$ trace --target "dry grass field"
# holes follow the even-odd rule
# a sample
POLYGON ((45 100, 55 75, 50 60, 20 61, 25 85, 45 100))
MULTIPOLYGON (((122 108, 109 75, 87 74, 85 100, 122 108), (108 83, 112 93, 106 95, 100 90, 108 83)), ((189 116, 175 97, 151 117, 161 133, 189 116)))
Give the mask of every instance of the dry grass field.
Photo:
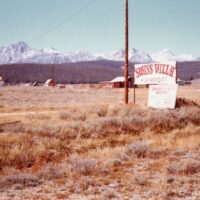
MULTIPOLYGON (((200 200, 200 86, 184 86, 178 88, 178 107, 174 110, 154 110, 146 107, 148 91, 146 88, 136 88, 136 105, 131 103, 127 107, 123 103, 123 89, 101 89, 77 88, 68 87, 64 89, 45 87, 12 86, 0 88, 0 200, 22 200, 26 199, 39 200, 68 199, 73 200, 105 200, 109 199, 122 200, 200 200)), ((133 90, 129 89, 130 102, 133 98, 133 90)))

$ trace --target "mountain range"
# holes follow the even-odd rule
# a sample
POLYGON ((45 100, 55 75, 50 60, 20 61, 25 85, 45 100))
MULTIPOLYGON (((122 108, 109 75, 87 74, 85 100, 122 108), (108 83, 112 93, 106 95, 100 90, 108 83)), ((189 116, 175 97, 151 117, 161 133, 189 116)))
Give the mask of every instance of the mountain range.
MULTIPOLYGON (((6 47, 0 47, 0 64, 17 64, 22 63, 45 64, 57 64, 72 63, 88 61, 98 61, 102 60, 119 61, 123 61, 125 56, 125 52, 122 48, 107 54, 90 53, 86 51, 68 52, 64 52, 54 49, 56 48, 35 49, 30 47, 26 42, 21 41, 15 44, 12 44, 6 47)), ((168 61, 176 61, 180 62, 191 61, 200 61, 200 57, 195 57, 191 55, 183 54, 185 55, 176 55, 168 49, 164 49, 160 51, 150 54, 132 48, 129 52, 129 61, 136 63, 148 63, 168 61)))

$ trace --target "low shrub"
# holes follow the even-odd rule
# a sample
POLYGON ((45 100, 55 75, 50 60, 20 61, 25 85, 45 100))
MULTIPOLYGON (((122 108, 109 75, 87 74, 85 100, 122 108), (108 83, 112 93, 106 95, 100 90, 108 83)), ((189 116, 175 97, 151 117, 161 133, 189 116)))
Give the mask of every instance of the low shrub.
POLYGON ((175 162, 171 163, 167 166, 167 171, 169 174, 180 175, 192 175, 200 172, 200 163, 196 161, 192 161, 186 160, 188 161, 177 162, 179 163, 175 162))
POLYGON ((17 185, 19 184, 23 186, 24 187, 35 187, 42 184, 43 181, 36 176, 30 174, 26 174, 22 173, 22 174, 15 175, 11 175, 3 177, 0 181, 0 188, 2 188, 9 187, 13 185, 17 185))
POLYGON ((127 148, 125 152, 126 155, 130 157, 145 158, 148 151, 149 151, 149 147, 148 146, 145 142, 141 141, 140 141, 133 143, 127 146, 127 148))
POLYGON ((180 98, 180 97, 176 99, 176 103, 175 107, 178 108, 191 106, 189 107, 193 106, 198 107, 200 108, 200 106, 196 103, 194 101, 183 98, 180 98))
POLYGON ((90 175, 93 171, 93 169, 94 171, 97 164, 97 161, 93 159, 83 159, 77 156, 71 156, 70 161, 70 168, 72 172, 77 173, 84 175, 90 175))
POLYGON ((90 107, 87 109, 87 115, 94 114, 95 114, 99 117, 105 117, 107 115, 108 111, 108 107, 105 105, 98 105, 90 107))
POLYGON ((147 124, 148 127, 153 131, 157 133, 164 133, 168 131, 170 131, 174 129, 181 129, 185 127, 189 124, 191 123, 196 125, 200 125, 200 108, 196 107, 183 107, 181 108, 169 111, 152 111, 150 115, 146 118, 147 124))
POLYGON ((37 174, 39 178, 46 180, 56 179, 65 177, 66 175, 67 169, 65 165, 61 164, 56 164, 50 163, 41 168, 37 174))
POLYGON ((84 112, 79 112, 71 113, 63 112, 61 113, 60 114, 60 119, 65 120, 81 121, 85 121, 86 119, 86 113, 84 112))

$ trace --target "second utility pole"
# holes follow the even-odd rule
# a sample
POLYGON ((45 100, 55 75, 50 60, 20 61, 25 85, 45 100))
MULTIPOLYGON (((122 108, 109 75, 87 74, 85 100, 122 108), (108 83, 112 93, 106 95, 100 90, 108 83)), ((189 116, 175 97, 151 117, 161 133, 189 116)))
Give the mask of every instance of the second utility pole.
POLYGON ((128 0, 125 0, 125 60, 124 75, 125 79, 124 86, 124 96, 125 104, 128 104, 128 88, 129 84, 128 77, 129 72, 128 71, 128 64, 129 66, 128 59, 128 48, 129 50, 128 43, 128 33, 129 29, 128 24, 128 0))

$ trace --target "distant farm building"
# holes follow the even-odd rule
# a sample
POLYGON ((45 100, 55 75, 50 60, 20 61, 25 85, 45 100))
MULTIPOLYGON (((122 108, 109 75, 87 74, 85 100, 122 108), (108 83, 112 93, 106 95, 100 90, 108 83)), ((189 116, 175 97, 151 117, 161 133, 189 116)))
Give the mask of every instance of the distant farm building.
POLYGON ((61 89, 65 89, 66 87, 66 85, 59 85, 60 90, 61 89))
POLYGON ((177 84, 180 85, 190 85, 191 83, 191 81, 188 81, 182 80, 178 78, 177 80, 177 84))
POLYGON ((100 88, 113 88, 113 83, 112 83, 109 81, 104 81, 99 83, 100 88))
POLYGON ((0 77, 0 87, 4 86, 5 84, 5 83, 2 77, 0 77))
POLYGON ((54 80, 53 79, 49 79, 45 82, 45 86, 55 86, 56 84, 54 80))
POLYGON ((36 80, 32 85, 32 86, 36 86, 34 87, 39 86, 39 84, 36 80))
MULTIPOLYGON (((108 81, 100 82, 100 84, 102 87, 113 88, 122 88, 124 87, 125 79, 124 77, 117 77, 113 79, 114 80, 108 81)), ((129 87, 133 87, 134 83, 134 79, 133 77, 129 77, 128 80, 128 85, 129 87)))

